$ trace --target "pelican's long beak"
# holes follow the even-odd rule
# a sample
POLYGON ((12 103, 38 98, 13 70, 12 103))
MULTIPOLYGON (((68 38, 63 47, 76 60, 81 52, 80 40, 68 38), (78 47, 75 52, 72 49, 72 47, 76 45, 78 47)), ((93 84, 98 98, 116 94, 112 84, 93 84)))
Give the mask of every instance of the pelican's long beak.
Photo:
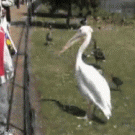
POLYGON ((81 37, 86 36, 80 32, 79 32, 77 33, 70 39, 59 53, 59 55, 64 52, 73 45, 73 44, 81 39, 81 37))

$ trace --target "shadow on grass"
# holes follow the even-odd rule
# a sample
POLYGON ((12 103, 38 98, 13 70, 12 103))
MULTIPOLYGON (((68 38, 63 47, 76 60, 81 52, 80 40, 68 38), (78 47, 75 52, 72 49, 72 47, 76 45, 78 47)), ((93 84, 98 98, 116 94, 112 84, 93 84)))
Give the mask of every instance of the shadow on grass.
POLYGON ((70 27, 69 25, 68 27, 66 23, 52 22, 54 21, 50 22, 52 21, 44 21, 46 22, 40 21, 32 21, 32 22, 31 26, 42 27, 48 28, 49 24, 53 25, 52 26, 52 28, 61 29, 69 29, 70 28, 77 29, 81 26, 77 24, 70 24, 70 27))
POLYGON ((47 13, 43 13, 37 12, 39 13, 34 13, 34 16, 42 17, 46 17, 57 18, 67 18, 67 14, 55 14, 47 13))
MULTIPOLYGON (((51 13, 53 14, 49 13, 46 13, 38 12, 36 13, 34 13, 33 16, 42 17, 47 17, 51 18, 49 17, 54 18, 67 18, 67 14, 59 14, 61 13, 57 14, 59 13, 55 14, 51 13)), ((29 14, 27 13, 20 13, 21 15, 26 16, 29 14)))
POLYGON ((107 120, 103 120, 95 115, 94 115, 92 120, 98 123, 102 124, 106 124, 107 122, 107 120))
POLYGON ((122 92, 118 89, 114 88, 110 88, 111 91, 115 91, 122 92))
POLYGON ((110 88, 111 91, 119 92, 121 96, 124 96, 124 94, 121 89, 114 88, 110 88))
POLYGON ((69 105, 64 105, 58 101, 53 99, 41 99, 40 102, 51 101, 56 103, 56 104, 61 110, 73 115, 80 117, 82 117, 86 115, 86 112, 83 110, 75 106, 69 105))
MULTIPOLYGON (((84 117, 86 115, 86 111, 83 110, 75 106, 71 105, 64 105, 58 101, 53 99, 42 99, 38 102, 43 102, 50 101, 55 102, 58 107, 63 111, 78 117, 84 117)), ((106 124, 107 121, 103 120, 99 118, 95 115, 93 115, 93 119, 92 120, 98 123, 102 124, 106 124)))
MULTIPOLYGON (((75 16, 71 16, 70 18, 69 26, 68 27, 67 22, 63 23, 60 21, 61 22, 49 21, 44 22, 38 21, 32 21, 31 25, 33 26, 42 27, 48 27, 48 24, 51 24, 53 28, 62 29, 68 29, 72 28, 74 29, 78 29, 81 25, 78 20, 78 22, 70 21, 72 20, 71 18, 77 18, 74 20, 78 19, 80 20, 84 17, 75 16)), ((53 18, 60 20, 58 19, 63 18, 67 19, 68 14, 66 13, 54 13, 56 14, 48 12, 45 13, 39 12, 36 13, 32 13, 34 14, 31 16, 35 17, 50 18, 52 21, 52 17, 53 18)), ((26 15, 25 12, 24 15, 26 15)))
MULTIPOLYGON (((32 19, 31 26, 42 27, 48 28, 48 27, 51 23, 52 27, 52 28, 61 29, 68 29, 73 28, 74 29, 78 29, 81 25, 77 23, 71 23, 68 27, 66 23, 57 22, 53 21, 33 21, 32 19)), ((43 17, 59 18, 66 18, 66 16, 61 14, 58 14, 54 15, 56 14, 41 13, 38 13, 34 14, 34 16, 43 17)), ((12 20, 11 25, 20 26, 20 25, 24 25, 27 23, 24 21, 13 21, 12 20)), ((27 16, 27 14, 26 13, 22 13, 22 15, 27 16)))

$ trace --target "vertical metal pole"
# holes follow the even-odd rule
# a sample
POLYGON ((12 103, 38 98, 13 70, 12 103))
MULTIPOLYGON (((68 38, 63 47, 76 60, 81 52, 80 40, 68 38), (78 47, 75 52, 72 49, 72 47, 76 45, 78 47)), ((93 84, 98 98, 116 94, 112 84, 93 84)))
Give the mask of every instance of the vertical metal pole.
POLYGON ((31 2, 28 6, 28 22, 31 27, 32 24, 31 18, 32 16, 32 4, 31 2))
MULTIPOLYGON (((27 16, 26 27, 25 42, 25 50, 24 65, 24 134, 27 135, 33 135, 32 127, 31 122, 31 115, 30 117, 31 107, 29 93, 29 76, 28 65, 29 61, 28 52, 28 46, 29 26, 30 28, 29 21, 29 16, 27 16)), ((28 3, 28 11, 26 12, 29 12, 30 4, 30 0, 28 3)))
POLYGON ((26 23, 26 27, 25 42, 25 50, 24 55, 25 53, 24 58, 24 134, 27 135, 31 135, 30 130, 30 125, 29 121, 30 122, 29 111, 30 107, 29 109, 29 97, 28 82, 29 84, 28 79, 28 67, 27 63, 28 65, 27 61, 28 57, 27 52, 28 36, 28 26, 29 28, 28 23, 28 17, 26 23))
POLYGON ((68 11, 67 24, 68 29, 70 25, 71 10, 71 0, 69 0, 68 11))
POLYGON ((16 0, 16 5, 19 10, 20 7, 20 0, 16 0))

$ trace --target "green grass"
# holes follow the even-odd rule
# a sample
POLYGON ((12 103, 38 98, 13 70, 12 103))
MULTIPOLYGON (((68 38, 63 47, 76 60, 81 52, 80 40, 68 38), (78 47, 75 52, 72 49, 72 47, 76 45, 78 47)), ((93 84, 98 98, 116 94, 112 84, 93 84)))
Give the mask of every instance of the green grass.
POLYGON ((60 19, 50 17, 46 18, 46 19, 42 17, 37 17, 36 20, 40 20, 42 22, 53 22, 61 24, 66 23, 66 18, 58 18, 60 19))
MULTIPOLYGON (((102 30, 94 32, 93 34, 97 41, 98 46, 102 48, 105 53, 106 57, 106 63, 103 64, 105 72, 105 75, 109 80, 112 73, 116 76, 121 78, 124 83, 121 88, 122 94, 118 91, 111 91, 112 105, 113 107, 112 112, 112 116, 109 121, 105 124, 98 123, 93 121, 91 124, 83 120, 79 120, 74 116, 68 113, 63 111, 58 107, 56 103, 51 101, 47 101, 41 102, 42 112, 43 119, 46 129, 46 135, 95 135, 129 135, 127 134, 134 135, 135 133, 135 108, 134 106, 135 102, 134 98, 135 80, 135 35, 134 29, 125 27, 120 27, 116 26, 114 30, 102 30)), ((54 45, 45 46, 47 29, 43 28, 36 28, 31 37, 32 45, 31 55, 32 59, 32 70, 35 77, 35 85, 38 92, 40 92, 42 99, 53 99, 58 101, 64 105, 73 105, 81 109, 86 110, 87 108, 86 101, 82 97, 78 91, 77 86, 76 80, 74 74, 74 68, 76 56, 80 43, 75 45, 60 56, 61 57, 57 56, 56 52, 62 49, 62 48, 70 38, 74 35, 75 31, 70 30, 66 30, 54 29, 53 33, 53 37, 54 45)), ((99 118, 104 119, 104 117, 101 111, 97 109, 96 114, 99 118)), ((90 59, 94 62, 94 58, 90 59)))

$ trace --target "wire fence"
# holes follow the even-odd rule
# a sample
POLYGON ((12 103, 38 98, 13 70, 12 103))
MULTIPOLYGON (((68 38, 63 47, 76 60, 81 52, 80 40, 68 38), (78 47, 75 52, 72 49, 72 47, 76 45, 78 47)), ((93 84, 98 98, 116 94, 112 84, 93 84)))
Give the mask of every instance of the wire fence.
POLYGON ((29 68, 29 51, 28 46, 29 36, 29 32, 31 24, 31 17, 32 13, 31 13, 32 11, 31 6, 32 8, 31 4, 32 6, 32 1, 28 1, 28 9, 27 14, 28 14, 26 22, 26 27, 25 42, 25 49, 24 56, 25 54, 24 63, 24 134, 27 135, 34 135, 34 125, 35 113, 34 109, 32 109, 30 101, 30 92, 29 94, 30 90, 29 85, 30 81, 29 68))
MULTIPOLYGON (((24 118, 23 118, 24 120, 22 124, 24 124, 24 135, 34 135, 34 133, 35 111, 36 110, 32 109, 30 101, 30 89, 29 85, 30 81, 29 68, 29 51, 28 47, 29 41, 29 37, 30 25, 31 25, 29 20, 31 20, 31 3, 33 2, 29 1, 26 1, 28 2, 28 6, 27 11, 28 15, 25 22, 25 26, 24 24, 23 27, 20 37, 18 47, 18 52, 20 49, 20 47, 23 33, 25 32, 25 40, 24 57, 24 65, 23 84, 23 102, 24 100, 23 106, 24 110, 23 114, 24 118)), ((18 57, 19 53, 18 53, 16 58, 14 66, 15 66, 14 76, 11 88, 11 94, 9 102, 10 103, 9 108, 7 122, 7 131, 9 131, 10 122, 12 109, 14 91, 15 85, 15 81, 17 66, 18 57)))
POLYGON ((32 19, 31 18, 31 2, 29 2, 28 7, 28 15, 26 23, 26 27, 25 42, 25 49, 24 56, 25 54, 24 63, 24 134, 27 135, 32 135, 34 134, 33 119, 34 115, 34 111, 31 107, 30 98, 29 89, 30 91, 29 84, 30 80, 29 69, 29 57, 28 44, 30 24, 32 22, 28 20, 32 19))

